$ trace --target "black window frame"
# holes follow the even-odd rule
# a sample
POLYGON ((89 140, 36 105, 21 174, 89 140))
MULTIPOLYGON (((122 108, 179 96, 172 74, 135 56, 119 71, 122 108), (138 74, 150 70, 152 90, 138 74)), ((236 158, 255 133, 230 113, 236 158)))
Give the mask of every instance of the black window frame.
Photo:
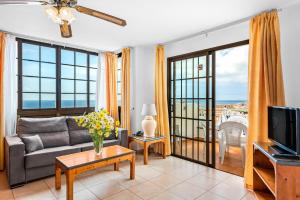
MULTIPOLYGON (((60 45, 52 44, 36 41, 21 38, 17 38, 18 54, 18 110, 17 112, 20 117, 50 116, 80 115, 86 113, 92 112, 96 109, 94 107, 90 107, 90 96, 96 93, 90 93, 90 82, 97 82, 94 80, 90 80, 90 68, 97 69, 90 66, 90 55, 98 56, 97 52, 88 51, 80 49, 62 46, 60 45), (50 108, 28 109, 23 109, 23 85, 22 60, 23 62, 22 53, 22 49, 23 43, 35 45, 39 45, 39 48, 44 47, 56 48, 56 108, 50 108), (61 65, 62 67, 61 58, 61 50, 68 50, 74 52, 74 60, 76 60, 76 52, 83 53, 87 54, 87 79, 84 81, 87 81, 87 107, 75 107, 76 101, 76 92, 75 88, 74 89, 74 108, 61 108, 61 98, 62 94, 61 87, 61 65)), ((76 86, 76 78, 74 74, 74 86, 76 86)), ((76 63, 74 63, 74 72, 75 74, 76 63)), ((38 93, 41 94, 41 89, 38 93)), ((39 98, 39 105, 41 101, 39 98)), ((41 76, 38 77, 41 79, 41 76)))

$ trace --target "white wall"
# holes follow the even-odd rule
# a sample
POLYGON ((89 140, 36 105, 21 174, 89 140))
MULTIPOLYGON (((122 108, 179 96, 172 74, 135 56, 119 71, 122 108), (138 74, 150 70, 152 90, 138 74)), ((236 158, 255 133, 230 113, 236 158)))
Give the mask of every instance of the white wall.
POLYGON ((248 22, 247 22, 239 24, 207 34, 207 36, 203 35, 198 36, 180 41, 168 44, 165 47, 165 51, 166 57, 170 57, 183 54, 192 52, 206 49, 236 42, 241 41, 248 39, 249 31, 249 26, 248 22))
POLYGON ((296 107, 300 107, 300 25, 299 21, 300 17, 300 4, 298 4, 283 10, 280 14, 281 36, 281 52, 282 56, 283 72, 285 84, 285 89, 287 104, 289 106, 296 107))
POLYGON ((132 98, 133 107, 131 123, 132 129, 135 132, 141 129, 141 124, 143 117, 141 114, 142 105, 145 103, 154 103, 154 82, 155 48, 154 46, 139 46, 134 48, 134 54, 135 52, 134 58, 132 62, 134 66, 135 71, 131 75, 132 80, 133 84, 133 88, 132 91, 134 92, 132 98))

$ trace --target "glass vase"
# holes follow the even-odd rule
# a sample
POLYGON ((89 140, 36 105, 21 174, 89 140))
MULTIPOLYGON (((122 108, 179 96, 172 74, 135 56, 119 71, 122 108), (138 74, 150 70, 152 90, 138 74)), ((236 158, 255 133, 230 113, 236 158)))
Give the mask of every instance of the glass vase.
POLYGON ((103 150, 103 137, 98 137, 98 138, 93 140, 94 145, 94 149, 97 156, 101 155, 101 154, 103 150))

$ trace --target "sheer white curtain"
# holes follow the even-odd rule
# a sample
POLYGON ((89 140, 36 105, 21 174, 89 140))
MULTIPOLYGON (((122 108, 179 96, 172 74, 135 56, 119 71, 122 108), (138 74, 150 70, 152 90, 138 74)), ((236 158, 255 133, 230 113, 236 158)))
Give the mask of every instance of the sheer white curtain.
POLYGON ((5 129, 5 135, 12 135, 16 133, 17 111, 18 102, 17 99, 18 95, 17 94, 17 55, 16 38, 13 36, 8 34, 6 37, 5 57, 4 64, 4 103, 5 109, 4 107, 5 129))
POLYGON ((96 93, 96 105, 95 110, 97 111, 102 108, 106 108, 106 86, 105 65, 104 53, 99 53, 98 58, 99 59, 98 63, 99 63, 97 72, 96 93))

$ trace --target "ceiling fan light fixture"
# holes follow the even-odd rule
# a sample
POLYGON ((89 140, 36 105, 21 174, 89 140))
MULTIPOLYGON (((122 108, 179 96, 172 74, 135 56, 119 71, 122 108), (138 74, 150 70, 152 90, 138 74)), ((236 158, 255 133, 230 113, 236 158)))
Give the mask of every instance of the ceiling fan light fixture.
POLYGON ((51 6, 51 7, 46 8, 46 12, 47 14, 53 22, 60 24, 63 24, 65 20, 68 24, 70 24, 76 19, 73 13, 72 14, 72 9, 67 7, 63 7, 59 8, 51 6))
POLYGON ((72 8, 67 7, 63 7, 59 9, 59 18, 63 21, 67 21, 68 23, 69 24, 70 24, 76 19, 72 11, 72 8))
POLYGON ((50 19, 54 22, 60 24, 62 24, 62 21, 59 17, 58 13, 58 9, 55 7, 51 7, 53 6, 46 8, 46 12, 50 19))

